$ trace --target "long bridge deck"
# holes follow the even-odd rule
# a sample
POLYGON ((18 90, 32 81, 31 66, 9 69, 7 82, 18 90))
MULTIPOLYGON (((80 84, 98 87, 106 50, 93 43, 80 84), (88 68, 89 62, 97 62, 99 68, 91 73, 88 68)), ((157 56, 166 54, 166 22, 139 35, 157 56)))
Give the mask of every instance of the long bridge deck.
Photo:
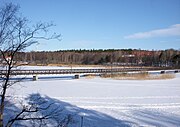
MULTIPOLYGON (((88 73, 102 73, 123 72, 138 71, 146 71, 150 69, 146 68, 113 68, 111 69, 49 69, 33 70, 12 70, 10 75, 36 75, 40 74, 38 75, 54 74, 73 74, 88 73)), ((0 74, 2 75, 6 75, 7 73, 7 71, 5 70, 0 70, 0 74)))

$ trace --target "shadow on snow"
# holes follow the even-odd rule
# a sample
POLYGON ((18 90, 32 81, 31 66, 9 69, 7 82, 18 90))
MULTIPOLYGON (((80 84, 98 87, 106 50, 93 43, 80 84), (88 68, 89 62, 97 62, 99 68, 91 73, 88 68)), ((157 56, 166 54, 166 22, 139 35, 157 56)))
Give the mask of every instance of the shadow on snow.
MULTIPOLYGON (((47 105, 51 105, 50 107, 45 110, 42 110, 38 112, 34 113, 29 116, 34 117, 36 117, 44 115, 51 114, 51 117, 47 120, 46 121, 46 125, 52 127, 60 125, 58 126, 62 127, 61 126, 65 127, 63 125, 63 123, 61 124, 58 123, 62 122, 67 116, 71 116, 72 118, 68 127, 81 127, 81 124, 83 123, 83 125, 82 127, 131 127, 133 123, 129 121, 122 121, 114 118, 105 114, 92 110, 83 109, 65 102, 60 101, 56 99, 48 97, 49 96, 42 96, 39 94, 32 94, 25 100, 29 103, 27 104, 32 104, 42 109, 43 108, 49 106, 47 105), (83 116, 83 121, 82 120, 82 114, 85 114, 85 116, 83 116)), ((3 122, 7 123, 7 121, 15 116, 18 112, 22 110, 22 109, 18 108, 21 106, 16 106, 9 102, 7 104, 9 105, 7 109, 6 107, 5 119, 7 119, 3 122)), ((40 121, 19 121, 15 122, 14 126, 19 126, 17 127, 24 126, 39 126, 40 122, 39 124, 40 121)), ((24 117, 28 116, 28 114, 24 114, 27 115, 24 117)), ((45 125, 44 123, 43 127, 45 125)))
MULTIPOLYGON (((112 117, 103 113, 92 110, 83 109, 71 104, 46 96, 42 96, 39 94, 31 94, 30 96, 25 99, 27 104, 31 105, 35 105, 41 109, 43 109, 49 105, 51 106, 46 109, 35 113, 30 117, 46 115, 49 114, 53 115, 47 120, 45 125, 52 127, 57 126, 63 126, 64 122, 66 122, 64 118, 68 118, 69 115, 71 119, 72 118, 68 127, 81 127, 82 122, 83 123, 83 127, 126 127, 137 126, 141 126, 141 124, 148 126, 162 126, 166 127, 171 126, 179 126, 180 124, 180 116, 176 116, 173 114, 162 112, 155 110, 146 109, 136 110, 130 111, 130 114, 126 113, 122 114, 124 116, 129 118, 129 121, 125 120, 119 120, 112 117), (84 114, 83 117, 83 122, 82 119, 82 114, 84 114), (59 123, 62 122, 61 124, 59 123)), ((11 101, 7 103, 10 106, 7 106, 5 116, 6 120, 4 121, 5 123, 11 118, 12 118, 21 110, 18 105, 14 105, 11 101)), ((35 127, 40 125, 39 121, 18 121, 16 122, 15 122, 14 126, 35 126, 35 127)), ((29 114, 25 114, 23 115, 27 115, 29 114)))

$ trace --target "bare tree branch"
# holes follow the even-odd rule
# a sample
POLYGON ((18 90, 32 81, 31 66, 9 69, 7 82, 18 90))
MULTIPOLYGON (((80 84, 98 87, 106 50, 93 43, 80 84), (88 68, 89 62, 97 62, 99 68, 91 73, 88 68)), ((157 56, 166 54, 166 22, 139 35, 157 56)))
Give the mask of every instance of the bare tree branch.
MULTIPOLYGON (((4 64, 5 70, 2 70, 6 72, 3 76, 1 72, 1 78, 2 76, 3 80, 0 84, 1 93, 0 96, 0 127, 4 126, 9 127, 13 125, 16 121, 27 121, 31 120, 34 121, 36 120, 40 122, 39 126, 43 125, 42 126, 47 122, 43 121, 47 119, 54 118, 60 112, 59 108, 55 108, 50 112, 46 114, 41 113, 41 115, 38 115, 39 112, 47 110, 53 106, 53 102, 47 105, 45 105, 46 101, 36 101, 39 103, 37 104, 33 101, 28 102, 28 106, 23 106, 22 110, 16 114, 13 118, 8 121, 7 125, 3 125, 5 105, 6 95, 8 88, 9 88, 19 82, 22 80, 14 81, 10 81, 11 73, 16 63, 15 58, 16 54, 21 51, 25 49, 33 44, 39 42, 37 41, 41 39, 48 40, 55 39, 60 40, 60 34, 53 33, 52 35, 49 35, 49 29, 55 25, 51 23, 38 23, 31 27, 28 27, 28 20, 18 15, 19 6, 10 3, 1 8, 0 9, 0 54, 4 64)), ((42 100, 39 97, 38 100, 42 100)))

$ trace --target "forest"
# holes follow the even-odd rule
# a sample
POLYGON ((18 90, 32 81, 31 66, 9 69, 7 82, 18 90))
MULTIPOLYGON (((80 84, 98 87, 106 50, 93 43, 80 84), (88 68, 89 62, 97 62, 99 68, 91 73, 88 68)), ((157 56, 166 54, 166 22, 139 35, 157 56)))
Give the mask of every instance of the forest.
POLYGON ((15 58, 15 61, 17 61, 17 63, 24 63, 34 65, 42 64, 40 65, 57 64, 75 64, 94 65, 118 65, 123 66, 121 65, 128 66, 158 66, 175 67, 179 67, 180 65, 180 50, 169 49, 167 50, 151 50, 129 49, 110 49, 102 50, 104 49, 101 49, 97 50, 69 50, 49 51, 44 51, 18 52, 18 53, 15 58))

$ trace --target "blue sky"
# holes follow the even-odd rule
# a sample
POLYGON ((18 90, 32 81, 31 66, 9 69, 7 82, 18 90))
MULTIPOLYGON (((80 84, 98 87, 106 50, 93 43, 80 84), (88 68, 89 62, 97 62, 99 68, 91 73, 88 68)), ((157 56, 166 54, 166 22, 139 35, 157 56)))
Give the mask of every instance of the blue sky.
POLYGON ((148 50, 157 49, 170 49, 168 48, 180 49, 180 0, 0 0, 3 1, 11 1, 16 4, 20 4, 20 12, 31 21, 35 23, 40 21, 45 22, 53 22, 57 25, 51 30, 62 35, 62 39, 60 42, 55 40, 47 41, 42 41, 38 46, 33 46, 28 50, 50 50, 73 49, 121 49, 125 48, 142 49, 150 49, 148 50))

